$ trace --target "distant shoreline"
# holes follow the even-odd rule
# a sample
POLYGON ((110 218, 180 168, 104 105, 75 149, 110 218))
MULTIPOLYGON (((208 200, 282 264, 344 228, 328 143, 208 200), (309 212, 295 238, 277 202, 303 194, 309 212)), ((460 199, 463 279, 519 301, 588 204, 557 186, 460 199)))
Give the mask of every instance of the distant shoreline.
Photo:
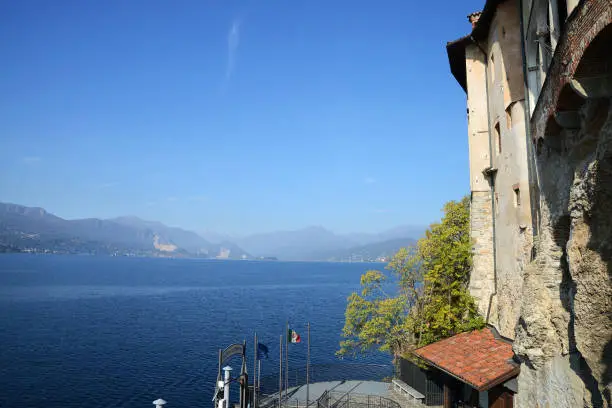
POLYGON ((0 252, 0 256, 5 255, 56 256, 85 257, 125 258, 146 259, 164 259, 187 260, 212 261, 221 262, 267 262, 272 263, 276 262, 281 263, 331 263, 354 264, 385 264, 388 262, 374 261, 348 261, 326 260, 294 260, 272 259, 262 259, 254 258, 244 259, 222 258, 209 258, 185 256, 162 256, 116 255, 102 254, 80 253, 39 252, 23 251, 18 250, 10 252, 8 251, 0 252))

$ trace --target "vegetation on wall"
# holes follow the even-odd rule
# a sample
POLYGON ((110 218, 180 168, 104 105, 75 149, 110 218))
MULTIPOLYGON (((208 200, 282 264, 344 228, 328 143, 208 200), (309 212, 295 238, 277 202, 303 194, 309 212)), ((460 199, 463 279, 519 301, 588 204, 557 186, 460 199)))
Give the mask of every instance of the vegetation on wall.
POLYGON ((357 354, 375 350, 390 352, 394 356, 401 355, 408 356, 412 350, 458 333, 484 327, 484 321, 478 313, 474 300, 467 290, 472 260, 469 220, 469 198, 465 197, 460 201, 450 201, 444 205, 444 215, 440 223, 432 224, 414 248, 400 250, 386 266, 385 271, 369 270, 361 276, 361 291, 352 293, 348 298, 343 331, 338 355, 357 354))

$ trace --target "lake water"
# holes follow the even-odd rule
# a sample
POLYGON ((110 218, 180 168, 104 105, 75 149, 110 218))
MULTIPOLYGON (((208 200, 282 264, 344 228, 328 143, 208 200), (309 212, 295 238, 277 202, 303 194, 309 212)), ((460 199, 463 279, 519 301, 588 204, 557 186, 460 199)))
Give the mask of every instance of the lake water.
MULTIPOLYGON (((339 343, 347 295, 359 288, 359 277, 365 270, 384 266, 368 264, 181 260, 74 256, 1 255, 0 263, 0 407, 150 407, 153 400, 160 397, 168 401, 170 407, 210 407, 216 374, 218 349, 247 339, 248 369, 252 372, 253 333, 257 332, 261 342, 270 347, 269 359, 262 361, 262 376, 274 376, 278 371, 279 335, 283 334, 286 320, 302 337, 303 343, 290 346, 290 369, 304 368, 306 353, 306 322, 311 321, 311 364, 339 364, 339 371, 359 368, 350 361, 339 361, 334 355, 339 343)), ((390 364, 390 357, 379 354, 357 361, 361 363, 390 364)), ((240 370, 239 360, 232 360, 234 374, 240 370)))

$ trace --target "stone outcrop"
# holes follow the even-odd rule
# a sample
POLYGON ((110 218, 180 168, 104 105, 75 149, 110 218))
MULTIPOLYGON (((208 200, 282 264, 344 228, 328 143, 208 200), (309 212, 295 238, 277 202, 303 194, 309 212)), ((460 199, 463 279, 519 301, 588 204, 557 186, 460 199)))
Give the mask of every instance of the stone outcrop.
POLYGON ((538 145, 537 163, 540 192, 540 232, 535 247, 536 258, 525 268, 520 318, 516 330, 514 351, 524 362, 519 380, 518 407, 612 407, 612 110, 612 99, 589 99, 579 110, 580 125, 579 129, 563 129, 558 136, 562 142, 558 144, 550 141, 538 145))

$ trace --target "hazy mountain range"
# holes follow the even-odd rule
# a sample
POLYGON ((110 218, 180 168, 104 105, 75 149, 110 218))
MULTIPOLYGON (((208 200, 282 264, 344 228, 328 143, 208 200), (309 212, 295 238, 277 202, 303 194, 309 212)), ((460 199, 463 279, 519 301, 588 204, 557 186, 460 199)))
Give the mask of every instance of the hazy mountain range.
POLYGON ((425 229, 412 226, 399 227, 376 234, 357 233, 345 234, 336 234, 319 226, 290 231, 281 231, 250 235, 246 237, 231 239, 248 253, 265 256, 275 256, 280 259, 295 260, 339 260, 349 258, 351 253, 358 254, 370 253, 372 259, 383 256, 388 256, 388 251, 400 249, 396 246, 399 241, 405 242, 404 246, 410 245, 421 236, 425 229))
POLYGON ((152 256, 191 256, 233 258, 249 257, 243 250, 231 243, 210 243, 196 233, 178 228, 169 227, 157 222, 144 221, 136 217, 123 217, 105 220, 93 218, 89 219, 66 220, 49 213, 41 208, 26 207, 14 204, 0 203, 0 245, 7 251, 31 251, 42 252, 110 254, 152 256))
POLYGON ((336 234, 322 227, 310 227, 293 231, 282 231, 250 235, 245 237, 231 237, 210 231, 199 233, 165 225, 155 221, 148 221, 132 216, 104 219, 92 218, 88 219, 68 220, 53 215, 41 208, 21 206, 16 204, 0 203, 0 252, 18 252, 22 251, 43 252, 154 256, 193 256, 211 258, 250 259, 254 257, 275 257, 282 260, 371 260, 392 255, 399 247, 411 245, 425 231, 424 227, 407 226, 395 228, 378 234, 336 234))

